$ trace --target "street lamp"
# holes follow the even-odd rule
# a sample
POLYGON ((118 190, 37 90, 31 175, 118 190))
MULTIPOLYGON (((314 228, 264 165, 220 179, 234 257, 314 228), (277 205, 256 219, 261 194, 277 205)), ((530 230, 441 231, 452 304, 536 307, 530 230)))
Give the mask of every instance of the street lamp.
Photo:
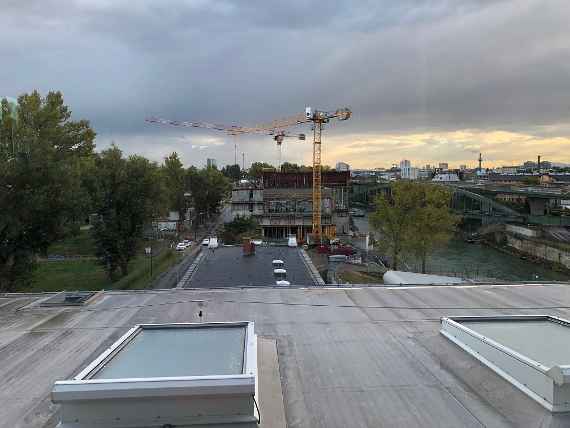
POLYGON ((150 247, 145 247, 145 252, 147 256, 150 256, 150 276, 152 279, 153 271, 152 259, 153 257, 152 246, 152 242, 150 247))

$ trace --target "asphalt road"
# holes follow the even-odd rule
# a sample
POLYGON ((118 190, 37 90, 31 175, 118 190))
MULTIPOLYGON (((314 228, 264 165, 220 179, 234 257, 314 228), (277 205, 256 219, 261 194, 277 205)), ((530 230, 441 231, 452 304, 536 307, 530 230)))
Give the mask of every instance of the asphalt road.
POLYGON ((209 236, 222 224, 227 221, 229 217, 230 207, 226 204, 222 209, 219 215, 215 221, 207 225, 205 229, 199 232, 196 240, 190 249, 185 250, 185 254, 182 260, 170 269, 159 276, 153 283, 151 288, 158 289, 175 288, 186 271, 190 266, 199 252, 201 243, 204 238, 209 236))

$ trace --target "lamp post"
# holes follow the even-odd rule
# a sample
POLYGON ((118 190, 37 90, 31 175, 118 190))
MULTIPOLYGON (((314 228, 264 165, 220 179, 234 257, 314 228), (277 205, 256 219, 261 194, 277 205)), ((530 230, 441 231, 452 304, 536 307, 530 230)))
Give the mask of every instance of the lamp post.
POLYGON ((150 256, 150 276, 152 279, 153 272, 152 257, 153 259, 152 245, 152 241, 150 245, 150 247, 145 247, 145 254, 146 252, 147 256, 150 256))

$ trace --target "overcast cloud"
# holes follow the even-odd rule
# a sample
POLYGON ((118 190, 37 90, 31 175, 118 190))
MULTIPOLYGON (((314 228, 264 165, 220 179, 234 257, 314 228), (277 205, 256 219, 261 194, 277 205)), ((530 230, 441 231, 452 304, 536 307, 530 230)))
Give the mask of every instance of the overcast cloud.
MULTIPOLYGON (((143 118, 153 115, 173 119, 245 124, 257 123, 301 112, 306 105, 328 109, 349 106, 355 114, 350 121, 330 126, 324 137, 324 158, 330 165, 342 159, 360 167, 386 166, 405 157, 419 163, 446 161, 475 164, 475 153, 482 149, 490 163, 515 162, 542 154, 555 161, 570 162, 569 118, 570 114, 570 6, 567 0, 470 1, 466 0, 320 1, 92 0, 0 0, 0 96, 14 96, 33 90, 62 90, 76 117, 89 119, 98 134, 97 145, 101 149, 114 141, 128 153, 140 153, 159 161, 172 150, 180 153, 186 164, 204 165, 206 157, 216 158, 220 164, 234 163, 234 142, 246 156, 246 163, 256 160, 276 162, 276 149, 269 137, 231 137, 202 130, 161 127, 146 124, 143 118)), ((311 144, 289 141, 284 146, 284 160, 309 163, 311 144)))

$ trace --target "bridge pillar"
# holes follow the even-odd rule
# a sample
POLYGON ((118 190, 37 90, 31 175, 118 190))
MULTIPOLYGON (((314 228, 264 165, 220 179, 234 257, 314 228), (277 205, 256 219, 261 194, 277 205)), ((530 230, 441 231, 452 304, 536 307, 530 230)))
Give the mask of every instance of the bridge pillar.
POLYGON ((530 210, 530 215, 537 216, 541 216, 546 214, 546 204, 547 200, 546 199, 538 198, 534 198, 528 197, 527 199, 529 204, 530 210))

